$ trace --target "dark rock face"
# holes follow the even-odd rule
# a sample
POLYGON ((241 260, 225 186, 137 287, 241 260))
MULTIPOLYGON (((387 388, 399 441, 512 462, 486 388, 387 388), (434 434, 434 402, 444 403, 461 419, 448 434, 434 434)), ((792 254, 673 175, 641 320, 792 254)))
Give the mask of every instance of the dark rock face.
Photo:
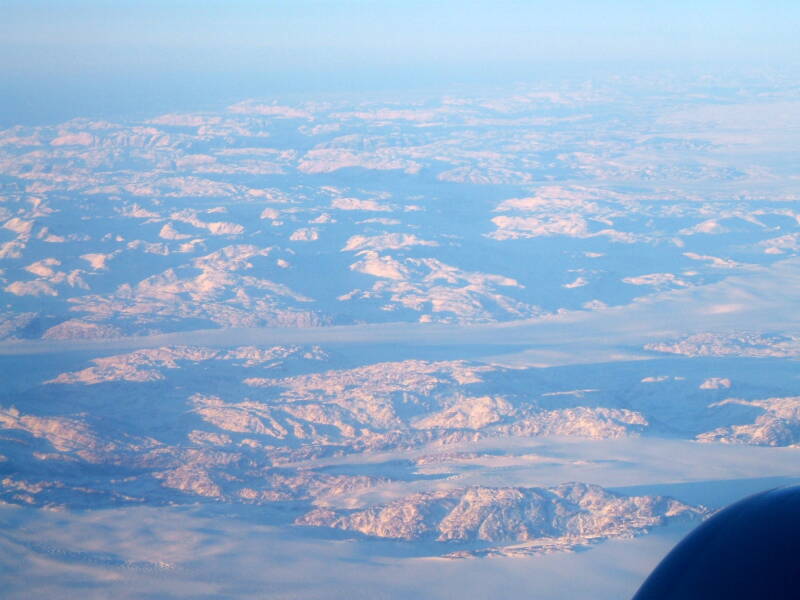
POLYGON ((707 600, 721 598, 732 599, 736 598, 782 600, 800 598, 800 485, 766 491, 742 500, 721 511, 697 528, 676 546, 651 574, 632 600, 707 600))

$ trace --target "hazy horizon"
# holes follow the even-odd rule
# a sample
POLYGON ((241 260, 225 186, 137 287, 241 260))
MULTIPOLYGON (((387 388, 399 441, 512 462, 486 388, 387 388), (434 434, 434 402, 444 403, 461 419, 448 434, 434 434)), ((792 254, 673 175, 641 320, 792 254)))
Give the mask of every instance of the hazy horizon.
POLYGON ((292 2, 141 2, 13 0, 6 2, 0 30, 0 75, 6 83, 0 103, 0 126, 52 123, 78 117, 111 117, 135 113, 143 116, 161 111, 220 108, 222 104, 251 97, 283 99, 290 95, 425 91, 441 92, 448 88, 506 85, 573 78, 585 80, 631 74, 641 76, 652 70, 712 75, 718 72, 776 70, 795 73, 800 65, 796 27, 800 20, 800 7, 794 2, 676 2, 646 6, 628 1, 504 2, 397 2, 299 0, 292 2))

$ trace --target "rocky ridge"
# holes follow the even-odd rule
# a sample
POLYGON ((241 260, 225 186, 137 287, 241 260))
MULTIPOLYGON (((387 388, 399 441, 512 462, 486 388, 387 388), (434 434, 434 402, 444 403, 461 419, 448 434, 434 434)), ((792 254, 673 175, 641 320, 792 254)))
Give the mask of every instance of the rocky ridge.
POLYGON ((688 375, 654 375, 646 363, 618 376, 598 372, 592 377, 556 374, 537 368, 515 369, 464 360, 405 360, 342 365, 341 357, 315 346, 246 346, 234 347, 167 346, 96 358, 83 368, 59 373, 0 408, 0 497, 6 502, 58 507, 194 502, 293 506, 299 524, 338 528, 375 537, 461 544, 441 552, 474 555, 519 555, 567 549, 610 537, 633 534, 664 522, 673 508, 683 515, 694 512, 665 500, 628 500, 584 484, 551 488, 454 487, 453 472, 481 465, 560 463, 561 458, 528 455, 497 460, 490 450, 494 441, 565 436, 601 440, 666 433, 689 440, 777 446, 797 444, 800 419, 797 396, 760 396, 723 372, 688 375), (399 485, 428 478, 443 479, 442 485, 383 504, 375 500, 399 485), (379 453, 409 455, 408 464, 385 469, 369 467, 379 453), (472 444, 490 449, 486 452, 463 451, 472 444), (575 389, 564 389, 565 376, 575 389), (730 399, 729 392, 747 395, 730 399))
POLYGON ((511 546, 510 552, 531 554, 570 550, 605 539, 632 536, 644 533, 650 528, 677 518, 699 518, 707 512, 701 507, 693 507, 672 499, 656 496, 620 496, 595 485, 568 483, 552 488, 498 488, 476 487, 416 494, 382 506, 351 510, 316 509, 296 520, 299 525, 328 527, 350 531, 373 537, 472 545, 480 547, 448 554, 455 557, 471 555, 504 554, 502 547, 511 546))

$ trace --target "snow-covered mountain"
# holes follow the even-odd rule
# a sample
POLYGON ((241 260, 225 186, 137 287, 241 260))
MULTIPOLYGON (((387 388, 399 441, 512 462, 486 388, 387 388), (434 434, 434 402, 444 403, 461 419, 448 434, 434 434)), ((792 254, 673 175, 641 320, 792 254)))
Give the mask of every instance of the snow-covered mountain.
POLYGON ((796 361, 800 354, 800 223, 796 167, 786 155, 798 142, 796 86, 764 77, 717 85, 675 78, 539 85, 413 98, 353 96, 288 100, 247 100, 202 111, 12 127, 0 132, 0 565, 20 564, 29 579, 76 581, 83 588, 157 577, 192 597, 333 597, 309 591, 289 575, 327 570, 366 582, 362 595, 380 598, 378 580, 410 572, 407 597, 450 597, 438 571, 462 578, 547 572, 564 582, 590 570, 594 581, 633 580, 690 524, 747 492, 796 480, 800 406, 796 361))

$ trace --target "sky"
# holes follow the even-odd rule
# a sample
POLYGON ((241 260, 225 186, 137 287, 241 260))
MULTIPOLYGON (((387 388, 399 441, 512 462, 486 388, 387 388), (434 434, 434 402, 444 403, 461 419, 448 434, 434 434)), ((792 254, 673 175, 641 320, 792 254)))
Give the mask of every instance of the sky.
POLYGON ((4 0, 0 9, 0 75, 4 83, 1 124, 29 122, 70 114, 123 111, 161 107, 189 108, 248 96, 321 91, 362 91, 465 82, 488 82, 527 79, 552 70, 589 69, 601 64, 686 65, 698 63, 785 64, 799 57, 800 3, 791 1, 683 0, 662 3, 615 0, 563 0, 559 1, 281 0, 191 0, 4 0))

